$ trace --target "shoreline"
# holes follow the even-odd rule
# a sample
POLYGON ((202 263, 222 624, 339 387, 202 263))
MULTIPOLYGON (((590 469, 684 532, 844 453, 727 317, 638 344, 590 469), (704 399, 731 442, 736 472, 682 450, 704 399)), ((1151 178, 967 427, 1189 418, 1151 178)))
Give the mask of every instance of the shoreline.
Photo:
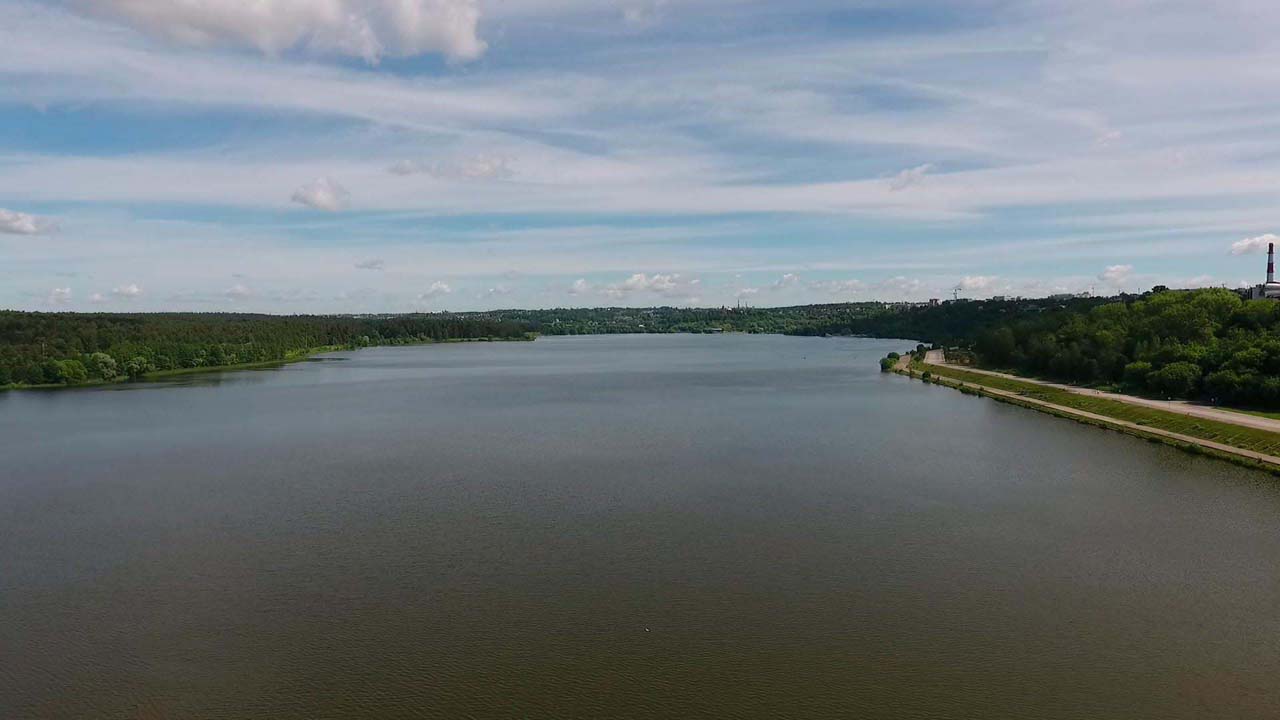
POLYGON ((966 394, 989 398, 996 401, 1036 411, 1172 447, 1189 453, 1213 458, 1280 476, 1280 456, 1270 454, 1143 424, 1025 396, 1018 393, 946 376, 947 366, 929 365, 913 367, 909 355, 904 355, 891 369, 895 374, 954 389, 966 394), (922 377, 926 371, 931 375, 928 379, 922 377))
POLYGON ((455 338, 443 340, 427 340, 403 343, 372 345, 359 347, 337 346, 325 346, 298 351, 292 356, 280 359, 237 364, 175 369, 149 372, 136 379, 125 376, 110 380, 97 380, 74 384, 40 384, 36 385, 18 384, 0 385, 0 392, 35 391, 56 391, 99 388, 114 385, 160 383, 171 378, 214 373, 239 371, 279 367, 309 360, 318 355, 336 352, 355 351, 371 348, 404 347, 428 345, 482 342, 533 342, 538 336, 520 338, 485 337, 481 338, 455 338))

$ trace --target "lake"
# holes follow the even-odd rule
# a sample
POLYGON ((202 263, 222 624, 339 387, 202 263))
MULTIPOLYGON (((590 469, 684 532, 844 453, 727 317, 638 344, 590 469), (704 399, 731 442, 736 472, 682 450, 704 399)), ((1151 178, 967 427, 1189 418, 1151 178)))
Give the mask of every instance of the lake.
POLYGON ((669 335, 544 338, 532 343, 487 343, 367 349, 269 370, 185 378, 181 383, 0 395, 0 718, 570 718, 689 717, 1123 718, 1280 717, 1280 481, 1262 473, 877 371, 877 359, 911 343, 857 339, 669 335))

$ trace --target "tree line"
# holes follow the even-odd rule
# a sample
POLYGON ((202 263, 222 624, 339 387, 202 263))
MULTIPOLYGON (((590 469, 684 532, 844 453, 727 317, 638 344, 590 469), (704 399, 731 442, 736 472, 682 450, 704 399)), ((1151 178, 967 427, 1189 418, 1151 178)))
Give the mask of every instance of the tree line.
POLYGON ((971 350, 980 366, 1080 384, 1108 387, 1161 398, 1198 399, 1241 407, 1280 408, 1280 303, 1268 300, 1246 300, 1238 292, 1222 289, 1173 291, 1158 287, 1149 293, 1108 298, 1076 299, 1057 304, 1042 300, 995 302, 960 302, 872 318, 858 326, 870 334, 909 337, 971 350))
POLYGON ((281 316, 214 313, 98 314, 0 311, 0 385, 59 385, 134 379, 158 372, 291 360, 320 348, 342 348, 488 338, 497 339, 524 339, 531 330, 526 324, 496 319, 450 315, 407 315, 380 317, 326 316, 281 316))

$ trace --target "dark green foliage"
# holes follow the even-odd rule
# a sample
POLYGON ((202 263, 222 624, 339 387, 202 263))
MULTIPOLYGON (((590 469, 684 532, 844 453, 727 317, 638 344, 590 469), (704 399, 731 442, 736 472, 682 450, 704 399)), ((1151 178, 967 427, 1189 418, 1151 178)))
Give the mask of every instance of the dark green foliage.
POLYGON ((975 302, 920 308, 896 315, 895 323, 912 322, 920 331, 905 327, 891 334, 935 340, 922 332, 938 323, 935 315, 956 323, 943 335, 953 344, 974 349, 982 365, 1083 384, 1120 385, 1128 391, 1170 398, 1202 398, 1216 402, 1259 407, 1280 407, 1280 302, 1244 300, 1236 293, 1222 288, 1190 291, 1166 291, 1108 299, 1071 300, 1054 308, 1043 301, 975 302))
POLYGON ((1149 390, 1173 398, 1184 398, 1191 397, 1197 393, 1202 372, 1199 365, 1183 361, 1168 364, 1159 370, 1150 373, 1147 378, 1147 386, 1149 390))
POLYGON ((76 384, 91 381, 110 381, 125 376, 136 379, 154 371, 191 369, 288 360, 318 348, 351 347, 484 338, 519 339, 530 331, 525 324, 499 319, 448 314, 377 317, 323 316, 278 316, 227 314, 85 314, 0 311, 0 385, 76 384))
POLYGON ((667 307, 645 308, 611 308, 524 310, 508 310, 479 313, 474 316, 508 320, 527 324, 535 331, 545 335, 582 335, 638 333, 705 333, 728 332, 787 334, 795 335, 854 334, 853 324, 885 312, 886 306, 882 303, 870 302, 773 308, 683 308, 667 307))

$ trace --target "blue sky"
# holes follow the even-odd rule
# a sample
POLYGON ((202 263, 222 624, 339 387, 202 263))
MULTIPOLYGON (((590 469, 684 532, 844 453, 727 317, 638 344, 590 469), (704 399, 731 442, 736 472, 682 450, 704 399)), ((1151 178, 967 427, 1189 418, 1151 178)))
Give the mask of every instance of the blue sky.
POLYGON ((842 2, 827 0, 239 0, 0 0, 0 306, 25 309, 352 312, 612 305, 766 305, 939 297, 1095 292, 1258 282, 1280 199, 1280 4, 1256 1, 1065 0, 842 2))

